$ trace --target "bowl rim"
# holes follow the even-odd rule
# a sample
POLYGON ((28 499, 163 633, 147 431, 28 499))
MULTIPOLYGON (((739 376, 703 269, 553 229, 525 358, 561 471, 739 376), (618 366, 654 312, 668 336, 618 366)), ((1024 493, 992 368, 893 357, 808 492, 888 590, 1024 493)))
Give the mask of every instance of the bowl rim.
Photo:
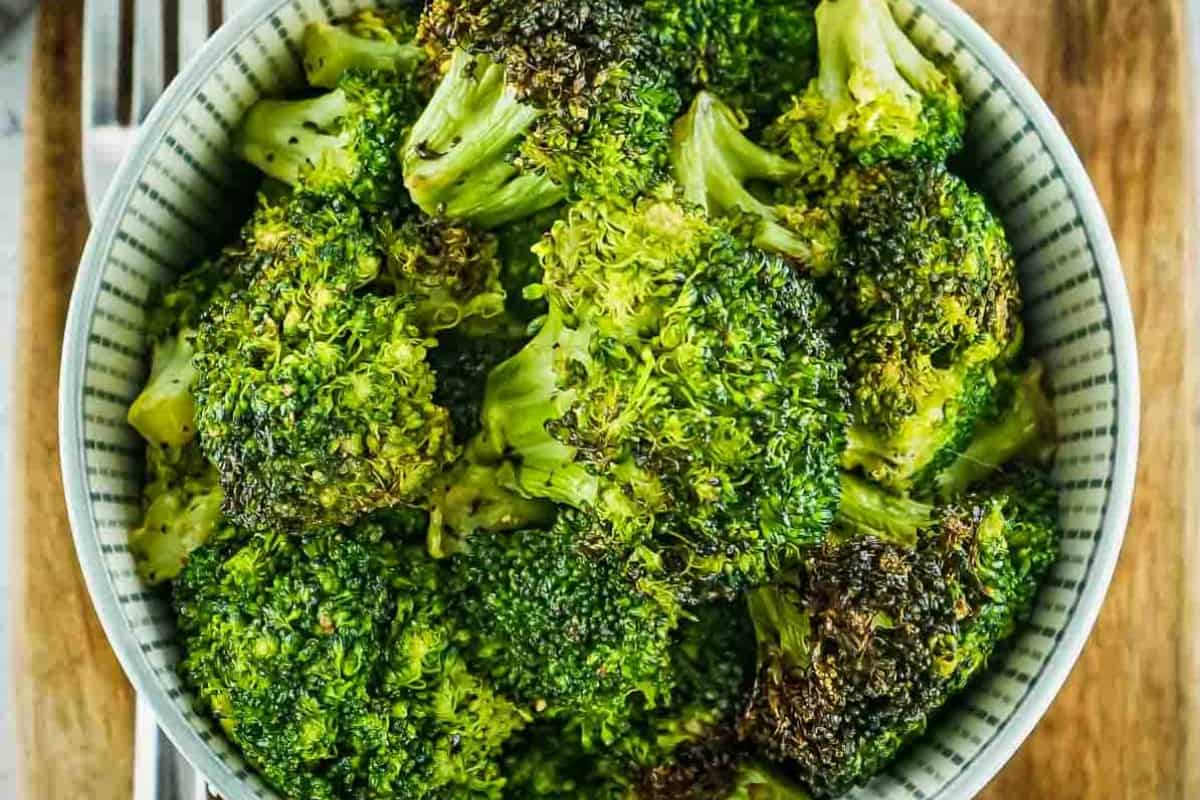
MULTIPOLYGON (((1096 190, 1069 138, 1041 95, 1002 47, 970 16, 950 0, 911 0, 915 6, 961 43, 996 80, 1031 123, 1057 167, 1081 218, 1105 293, 1112 334, 1117 390, 1117 417, 1108 504, 1089 565, 1089 577, 1052 654, 1011 716, 990 735, 977 754, 936 794, 936 798, 972 797, 991 781, 1042 718, 1075 664, 1098 616, 1122 548, 1134 491, 1140 424, 1140 390, 1137 345, 1131 305, 1117 248, 1096 190)), ((99 294, 104 255, 108 253, 141 175, 166 130, 226 56, 286 0, 255 0, 226 22, 171 83, 142 125, 132 149, 119 168, 99 210, 82 255, 66 321, 59 389, 59 452, 67 510, 79 564, 101 625, 130 682, 152 709, 160 728, 201 774, 228 800, 247 800, 260 795, 245 782, 246 773, 221 760, 163 689, 124 618, 112 580, 105 567, 89 504, 82 407, 80 403, 86 369, 87 339, 99 294)))

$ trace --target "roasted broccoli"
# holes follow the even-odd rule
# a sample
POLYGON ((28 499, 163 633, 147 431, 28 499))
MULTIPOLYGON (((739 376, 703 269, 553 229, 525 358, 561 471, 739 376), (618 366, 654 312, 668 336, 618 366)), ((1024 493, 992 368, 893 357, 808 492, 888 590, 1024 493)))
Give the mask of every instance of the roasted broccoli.
POLYGON ((817 60, 816 28, 812 0, 643 0, 649 29, 668 64, 676 71, 681 87, 712 90, 761 123, 784 111, 792 96, 802 93, 815 72, 817 60))
POLYGON ((480 462, 511 460, 519 492, 592 512, 604 522, 593 531, 602 546, 633 550, 646 568, 678 575, 701 596, 758 582, 802 547, 820 540, 837 504, 837 458, 843 446, 841 372, 827 337, 828 308, 813 288, 780 261, 739 245, 725 229, 675 200, 669 192, 644 199, 633 208, 597 203, 577 204, 537 248, 546 270, 542 287, 551 308, 533 342, 489 375, 481 434, 468 453, 480 462))
POLYGON ((505 535, 481 535, 471 538, 451 563, 457 578, 455 593, 465 629, 472 632, 474 657, 500 689, 539 713, 574 720, 584 738, 610 744, 636 708, 659 706, 669 700, 673 682, 669 649, 679 613, 668 593, 630 579, 625 563, 609 553, 588 553, 586 528, 593 523, 581 512, 563 512, 551 530, 527 530, 505 535))
POLYGON ((404 181, 417 205, 427 212, 493 227, 525 217, 572 197, 632 197, 656 180, 666 164, 669 122, 679 107, 679 94, 654 61, 655 50, 636 7, 616 0, 578 4, 568 0, 544 0, 532 3, 509 0, 432 0, 421 20, 421 39, 444 67, 445 75, 409 135, 404 152, 404 181))
POLYGON ((175 582, 174 599, 183 654, 179 667, 183 681, 195 691, 199 710, 212 715, 255 768, 285 796, 313 799, 499 797, 504 781, 498 767, 502 745, 525 721, 517 708, 466 666, 446 606, 444 581, 438 566, 417 548, 396 541, 407 533, 370 522, 332 532, 304 535, 263 532, 200 548, 175 582))
POLYGON ((376 222, 380 243, 386 257, 386 269, 382 278, 392 291, 411 300, 414 305, 414 321, 424 333, 434 333, 463 326, 478 328, 480 333, 504 323, 506 293, 501 283, 502 265, 495 236, 467 225, 436 220, 418 214, 400 219, 384 218, 376 222))
POLYGON ((228 530, 221 513, 222 495, 215 470, 204 457, 195 442, 182 448, 150 443, 146 448, 146 472, 143 490, 143 512, 140 524, 129 532, 128 546, 140 578, 148 584, 154 585, 174 579, 186 563, 190 553, 215 536, 228 530))
POLYGON ((846 494, 839 516, 847 523, 836 527, 825 544, 806 554, 794 574, 777 585, 751 591, 749 603, 759 638, 760 663, 754 691, 740 722, 741 733, 768 756, 789 766, 817 796, 834 796, 866 780, 887 764, 902 746, 923 731, 931 715, 982 670, 999 644, 1013 633, 1015 623, 1030 610, 1039 581, 1055 559, 1060 536, 1056 520, 1056 496, 1047 479, 1037 472, 1020 472, 978 492, 939 507, 870 495, 881 491, 862 484, 846 494), (903 531, 901 517, 914 523, 903 531))
POLYGON ((304 63, 311 85, 329 90, 305 99, 259 101, 244 116, 234 145, 239 155, 270 176, 293 186, 302 184, 311 192, 349 193, 369 208, 393 208, 409 204, 399 169, 400 150, 406 134, 425 103, 416 69, 423 53, 413 40, 416 25, 410 13, 390 12, 383 16, 367 11, 339 25, 315 24, 308 27, 304 42, 304 63))
POLYGON ((354 203, 300 193, 282 205, 261 207, 245 228, 237 254, 240 268, 253 275, 247 287, 213 309, 196 336, 196 403, 201 446, 218 469, 225 494, 225 511, 232 521, 247 528, 310 529, 320 525, 348 523, 367 511, 419 498, 429 481, 457 456, 446 410, 433 403, 434 377, 426 356, 433 343, 421 336, 409 297, 376 295, 365 287, 378 277, 384 255, 354 203))
POLYGON ((816 12, 819 53, 819 73, 804 93, 767 129, 767 138, 802 166, 808 183, 817 187, 834 181, 846 165, 856 163, 869 166, 887 160, 926 159, 940 163, 961 148, 966 125, 961 96, 950 77, 919 52, 894 20, 887 0, 822 0, 816 12))

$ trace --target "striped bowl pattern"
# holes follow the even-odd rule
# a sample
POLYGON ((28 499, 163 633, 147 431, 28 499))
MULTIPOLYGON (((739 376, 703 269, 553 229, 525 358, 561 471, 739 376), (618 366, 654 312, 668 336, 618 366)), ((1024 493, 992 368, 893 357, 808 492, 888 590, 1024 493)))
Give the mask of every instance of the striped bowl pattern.
MULTIPOLYGON (((946 0, 897 0, 896 14, 922 48, 954 64, 970 111, 971 173, 1008 225, 1020 264, 1030 342, 1046 363, 1055 392, 1060 442, 1055 478, 1062 490, 1063 554, 1040 597, 1034 618, 990 671, 899 762, 854 797, 959 799, 978 793, 1027 735, 1061 686, 1093 624, 1118 556, 1130 503, 1136 454, 1138 393, 1136 355, 1130 308, 1113 241, 1090 181, 1053 116, 1012 62, 966 15, 946 0)), ((229 153, 232 128, 255 99, 300 82, 298 37, 308 22, 340 16, 369 3, 351 0, 255 0, 220 31, 170 88, 151 116, 105 201, 83 257, 69 317, 63 360, 60 405, 61 450, 67 499, 80 562, 108 637, 135 687, 149 699, 166 733, 227 800, 273 797, 209 721, 196 713, 174 670, 177 657, 169 608, 139 582, 126 546, 126 533, 139 516, 142 446, 123 418, 145 375, 144 313, 149 291, 235 232, 229 196, 244 196, 254 179, 229 153)))

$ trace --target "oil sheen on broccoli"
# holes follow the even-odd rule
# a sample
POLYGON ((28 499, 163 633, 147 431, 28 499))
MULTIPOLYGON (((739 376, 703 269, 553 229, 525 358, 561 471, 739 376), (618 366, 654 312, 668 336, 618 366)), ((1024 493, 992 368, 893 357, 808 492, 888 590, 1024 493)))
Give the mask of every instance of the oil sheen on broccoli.
POLYGON ((404 541, 407 531, 369 521, 331 534, 304 535, 264 532, 205 547, 195 553, 173 588, 183 654, 179 669, 185 683, 195 691, 199 708, 213 715, 250 763, 285 796, 312 799, 498 797, 504 782, 498 766, 502 746, 525 722, 518 709, 465 663, 447 612, 443 580, 438 564, 404 541))
POLYGON ((1038 582, 1055 559, 1059 541, 1055 494, 1042 474, 1027 471, 1009 475, 975 493, 938 507, 882 496, 881 490, 849 477, 838 527, 824 545, 807 554, 796 571, 774 586, 751 591, 748 599, 759 637, 760 663, 755 689, 739 724, 743 735, 770 757, 796 773, 817 796, 836 796, 865 781, 887 764, 901 747, 923 731, 932 715, 985 668, 996 647, 1013 633, 1016 622, 1031 609, 1038 582))

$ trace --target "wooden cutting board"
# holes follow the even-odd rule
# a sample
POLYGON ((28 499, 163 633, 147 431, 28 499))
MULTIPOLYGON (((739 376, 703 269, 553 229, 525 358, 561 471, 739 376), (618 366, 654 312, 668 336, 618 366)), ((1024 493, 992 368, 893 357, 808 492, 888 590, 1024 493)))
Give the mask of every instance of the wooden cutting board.
MULTIPOLYGON (((1078 666, 1043 722, 984 795, 988 799, 1200 798, 1200 648, 1195 647, 1200 621, 1200 551, 1193 512, 1197 410, 1190 339, 1200 330, 1195 317, 1195 257, 1187 233, 1193 220, 1188 173, 1188 126, 1183 0, 962 0, 963 5, 1006 47, 1055 109, 1089 167, 1113 223, 1132 295, 1141 352, 1143 400, 1143 432, 1138 490, 1124 554, 1101 618, 1078 666)), ((94 618, 75 560, 63 506, 57 456, 55 405, 59 352, 68 294, 86 229, 79 151, 80 1, 58 0, 41 4, 27 128, 26 207, 17 422, 19 475, 14 588, 16 707, 26 799, 129 798, 131 782, 132 696, 94 618)))

